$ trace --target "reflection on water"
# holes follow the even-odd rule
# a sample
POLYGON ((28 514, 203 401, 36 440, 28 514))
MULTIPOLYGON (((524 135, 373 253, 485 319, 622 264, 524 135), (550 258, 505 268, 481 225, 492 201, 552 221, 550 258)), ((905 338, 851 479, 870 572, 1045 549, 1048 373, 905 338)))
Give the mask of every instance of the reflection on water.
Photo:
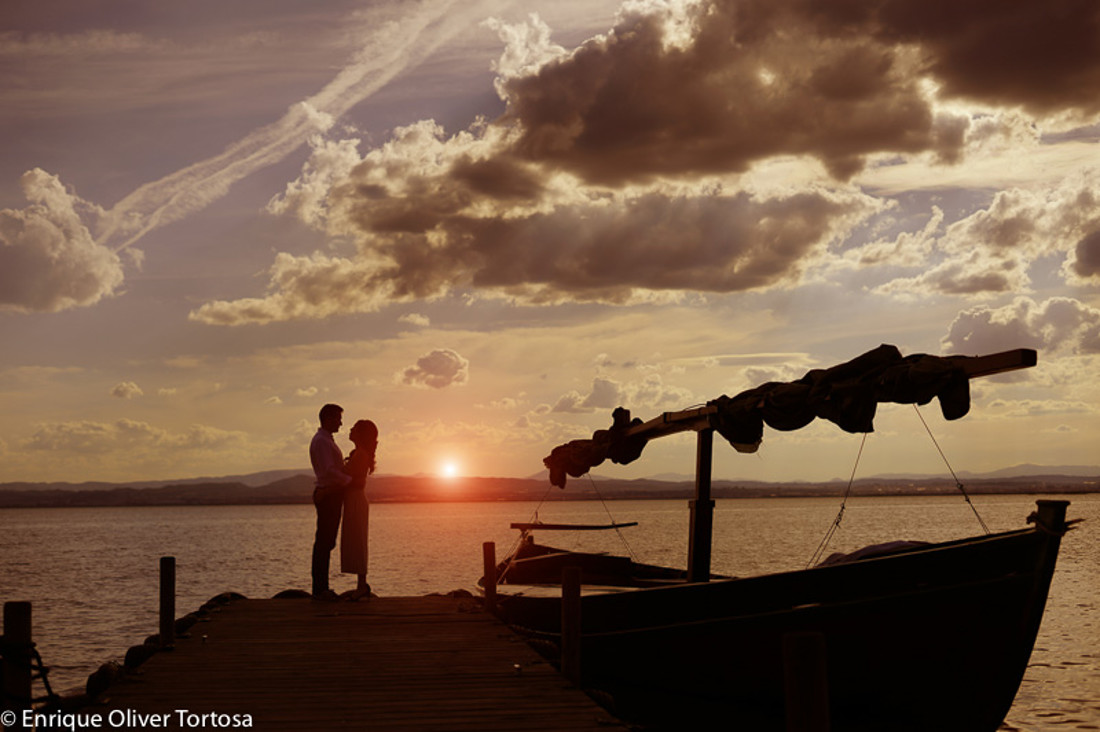
MULTIPOLYGON (((157 630, 158 556, 177 557, 177 615, 185 614, 220 592, 231 590, 249 597, 269 597, 286 588, 308 588, 314 510, 309 505, 271 506, 42 509, 0 510, 0 600, 32 600, 36 642, 59 690, 81 686, 89 673, 157 630)), ((1100 598, 1100 545, 1094 534, 1100 524, 1100 495, 1071 497, 1070 517, 1088 520, 1065 539, 1033 661, 1004 729, 1025 732, 1058 729, 1100 729, 1100 631, 1095 610, 1100 598)), ((481 566, 481 543, 494 540, 500 558, 511 548, 517 535, 507 524, 533 518, 535 503, 443 503, 439 504, 374 504, 371 514, 371 584, 377 594, 396 596, 474 588, 481 566)), ((716 506, 712 571, 737 576, 802 569, 837 514, 839 499, 722 499, 716 506)), ((609 510, 617 521, 639 521, 639 526, 615 532, 558 533, 544 538, 560 547, 634 554, 640 562, 682 567, 686 564, 688 515, 684 501, 557 501, 538 506, 540 520, 605 524, 609 510)), ((829 551, 846 551, 889 539, 948 540, 981 533, 976 518, 962 500, 952 497, 852 498, 829 551)), ((991 531, 1020 528, 1035 505, 1033 496, 982 496, 974 499, 991 531)), ((334 589, 351 589, 355 577, 334 575, 334 589)))

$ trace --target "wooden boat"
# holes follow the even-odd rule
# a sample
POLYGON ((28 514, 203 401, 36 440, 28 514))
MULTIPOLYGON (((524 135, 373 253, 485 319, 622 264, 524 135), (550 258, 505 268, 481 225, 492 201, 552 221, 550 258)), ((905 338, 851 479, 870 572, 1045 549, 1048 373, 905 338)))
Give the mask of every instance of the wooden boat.
POLYGON ((634 522, 596 525, 534 523, 511 523, 511 528, 520 530, 521 534, 514 551, 496 567, 496 583, 514 585, 560 585, 563 570, 567 567, 579 567, 586 583, 603 586, 638 587, 665 584, 675 581, 686 581, 687 571, 636 562, 630 557, 617 556, 606 553, 567 551, 534 542, 533 531, 579 531, 612 530, 638 525, 634 522))
MULTIPOLYGON (((486 601, 500 617, 554 656, 560 652, 578 680, 620 717, 650 729, 710 729, 720 720, 725 727, 745 730, 826 729, 865 732, 948 730, 977 732, 997 730, 1013 702, 1034 646, 1066 521, 1067 501, 1039 501, 1028 528, 936 544, 901 544, 807 570, 744 578, 713 579, 710 574, 710 438, 724 417, 712 406, 664 415, 647 423, 625 421, 618 409, 612 436, 596 434, 590 444, 572 444, 571 454, 641 454, 636 440, 691 429, 699 434, 696 487, 687 569, 680 573, 592 587, 606 572, 592 573, 589 556, 547 549, 505 559, 486 584, 486 601), (546 585, 552 572, 577 565, 586 585, 577 600, 562 587, 546 585), (526 558, 545 563, 541 586, 517 585, 507 575, 526 558)), ((1035 364, 1035 352, 1023 350, 983 357, 948 357, 944 380, 958 397, 960 380, 1035 364)), ((901 392, 881 387, 884 381, 900 385, 904 377, 890 357, 886 366, 840 371, 871 387, 878 401, 901 392)), ((552 455, 546 462, 552 473, 575 475, 584 464, 556 465, 552 455)), ((904 359, 903 370, 934 356, 904 359)))

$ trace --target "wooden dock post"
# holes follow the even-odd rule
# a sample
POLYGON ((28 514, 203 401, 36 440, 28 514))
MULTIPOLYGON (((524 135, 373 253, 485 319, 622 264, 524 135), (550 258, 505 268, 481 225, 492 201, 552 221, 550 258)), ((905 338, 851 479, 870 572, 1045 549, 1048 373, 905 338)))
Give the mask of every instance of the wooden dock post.
MULTIPOLYGON (((4 603, 3 614, 4 619, 2 656, 3 660, 3 687, 0 699, 0 711, 18 712, 32 708, 32 610, 30 601, 10 601, 4 603)), ((15 730, 24 728, 21 722, 17 719, 16 723, 4 727, 15 730)))
POLYGON ((826 648, 824 636, 821 632, 791 632, 783 635, 783 656, 785 680, 786 712, 786 732, 828 732, 830 727, 829 714, 826 648))
POLYGON ((170 649, 174 647, 175 641, 175 607, 176 569, 175 556, 161 556, 160 561, 160 597, 159 620, 159 645, 161 649, 170 649))
POLYGON ((491 613, 495 612, 496 598, 496 573, 495 542, 483 542, 483 566, 484 570, 483 577, 484 598, 485 602, 484 606, 487 611, 491 613))
POLYGON ((582 678, 581 653, 581 567, 572 566, 564 568, 562 573, 561 662, 561 671, 568 679, 579 686, 582 678))

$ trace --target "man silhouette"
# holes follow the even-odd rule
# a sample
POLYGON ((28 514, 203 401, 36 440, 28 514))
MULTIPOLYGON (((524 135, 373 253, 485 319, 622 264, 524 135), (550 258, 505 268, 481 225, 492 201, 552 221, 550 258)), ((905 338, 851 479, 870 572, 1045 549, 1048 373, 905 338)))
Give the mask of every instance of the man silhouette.
POLYGON ((329 572, 331 552, 335 546, 341 518, 344 488, 350 484, 351 476, 343 470, 343 455, 333 436, 341 428, 343 408, 335 404, 325 404, 319 412, 320 426, 310 443, 310 459, 316 478, 313 500, 317 514, 317 523, 312 555, 312 595, 317 600, 334 600, 338 597, 329 587, 329 572))

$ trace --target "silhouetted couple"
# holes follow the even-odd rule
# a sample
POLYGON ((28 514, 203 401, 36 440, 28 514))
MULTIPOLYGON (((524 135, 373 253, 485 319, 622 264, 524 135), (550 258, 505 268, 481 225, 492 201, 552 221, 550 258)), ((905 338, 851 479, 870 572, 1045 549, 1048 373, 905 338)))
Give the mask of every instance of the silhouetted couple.
POLYGON ((343 408, 334 404, 326 404, 319 411, 320 426, 310 443, 310 458, 316 478, 313 500, 318 515, 312 557, 312 596, 320 600, 336 600, 340 598, 329 586, 330 556, 340 532, 341 572, 357 575, 357 588, 346 596, 354 601, 371 595, 367 581, 369 504, 365 494, 366 477, 375 471, 375 456, 378 443, 378 428, 369 420, 358 420, 348 434, 355 447, 346 461, 334 438, 342 424, 343 408))

